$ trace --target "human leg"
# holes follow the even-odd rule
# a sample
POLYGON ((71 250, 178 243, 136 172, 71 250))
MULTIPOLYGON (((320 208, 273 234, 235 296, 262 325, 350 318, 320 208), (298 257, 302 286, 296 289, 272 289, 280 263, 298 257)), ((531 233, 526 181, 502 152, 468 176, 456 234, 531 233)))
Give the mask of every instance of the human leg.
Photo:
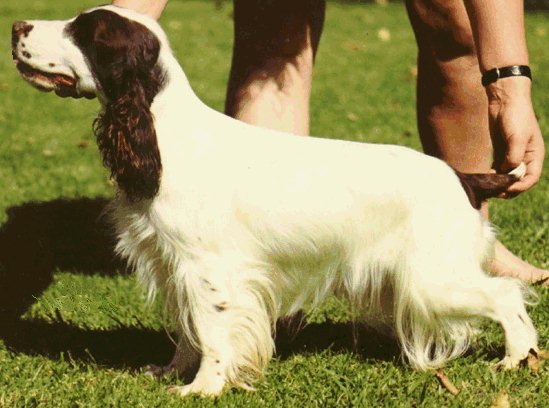
POLYGON ((113 0, 112 4, 120 7, 127 8, 137 11, 141 13, 146 14, 153 18, 158 19, 166 6, 168 0, 113 0))
MULTIPOLYGON (((407 9, 416 37, 418 48, 417 118, 420 137, 426 153, 441 158, 457 169, 463 172, 486 172, 490 170, 492 150, 490 138, 488 115, 488 101, 485 91, 480 82, 480 75, 473 37, 466 9, 462 1, 454 0, 407 0, 407 9)), ((494 274, 512 276, 529 281, 538 281, 549 278, 549 272, 536 268, 517 257, 498 241, 495 246, 495 255, 492 267, 494 274)), ((482 210, 488 217, 488 207, 485 203, 482 210)))
POLYGON ((225 110, 228 115, 249 123, 302 135, 309 134, 309 100, 311 89, 313 64, 323 25, 325 9, 325 0, 256 0, 250 1, 234 0, 235 33, 232 64, 228 86, 225 110))

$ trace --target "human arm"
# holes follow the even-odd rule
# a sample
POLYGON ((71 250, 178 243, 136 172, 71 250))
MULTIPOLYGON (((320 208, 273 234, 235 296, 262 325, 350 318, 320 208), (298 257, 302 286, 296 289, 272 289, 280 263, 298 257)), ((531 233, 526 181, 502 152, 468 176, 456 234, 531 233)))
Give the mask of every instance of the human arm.
MULTIPOLYGON (((544 156, 544 144, 540 129, 533 109, 531 97, 531 81, 525 77, 511 77, 500 79, 486 87, 489 104, 490 131, 494 146, 494 162, 496 170, 504 172, 517 167, 522 160, 527 166, 526 175, 508 189, 508 195, 513 195, 527 190, 537 183, 541 175, 544 156)), ((524 7, 523 0, 464 0, 471 23, 480 67, 482 73, 494 68, 515 65, 528 65, 529 61, 524 26, 524 7)))

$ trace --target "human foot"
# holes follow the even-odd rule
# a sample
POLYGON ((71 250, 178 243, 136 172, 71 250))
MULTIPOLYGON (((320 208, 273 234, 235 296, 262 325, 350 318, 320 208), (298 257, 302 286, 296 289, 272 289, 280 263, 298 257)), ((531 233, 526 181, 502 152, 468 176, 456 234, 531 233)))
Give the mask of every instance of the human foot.
POLYGON ((517 278, 527 282, 549 287, 549 270, 540 269, 519 258, 508 249, 500 242, 496 240, 494 258, 492 262, 492 271, 495 275, 502 276, 508 276, 517 278))

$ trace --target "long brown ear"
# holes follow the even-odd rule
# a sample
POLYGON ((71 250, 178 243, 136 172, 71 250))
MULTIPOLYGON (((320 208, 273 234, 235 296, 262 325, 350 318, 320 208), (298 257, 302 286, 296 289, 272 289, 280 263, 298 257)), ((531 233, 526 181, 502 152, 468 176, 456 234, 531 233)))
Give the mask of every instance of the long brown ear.
POLYGON ((108 102, 103 113, 94 121, 94 129, 104 164, 111 170, 111 175, 116 181, 119 187, 131 201, 152 198, 157 194, 159 188, 162 166, 155 133, 153 117, 141 86, 138 81, 132 80, 128 85, 126 92, 115 100, 108 102))
POLYGON ((160 44, 156 36, 143 25, 127 19, 107 10, 97 10, 79 16, 67 30, 77 45, 84 53, 105 98, 104 110, 94 122, 94 129, 104 164, 109 168, 119 187, 131 201, 153 198, 159 190, 162 167, 157 141, 153 116, 150 110, 153 99, 162 88, 164 81, 164 71, 157 66, 160 44))

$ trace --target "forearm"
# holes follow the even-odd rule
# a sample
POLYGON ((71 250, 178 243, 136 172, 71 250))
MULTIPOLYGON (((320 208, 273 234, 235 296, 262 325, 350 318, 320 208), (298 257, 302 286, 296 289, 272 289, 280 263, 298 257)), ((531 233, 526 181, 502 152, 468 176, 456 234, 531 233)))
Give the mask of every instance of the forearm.
POLYGON ((475 41, 480 68, 482 72, 498 67, 513 65, 528 65, 529 61, 524 28, 524 5, 523 0, 464 0, 471 23, 475 41))
POLYGON ((146 14, 153 18, 158 19, 166 6, 168 0, 113 0, 112 4, 117 6, 131 9, 141 13, 146 14))

